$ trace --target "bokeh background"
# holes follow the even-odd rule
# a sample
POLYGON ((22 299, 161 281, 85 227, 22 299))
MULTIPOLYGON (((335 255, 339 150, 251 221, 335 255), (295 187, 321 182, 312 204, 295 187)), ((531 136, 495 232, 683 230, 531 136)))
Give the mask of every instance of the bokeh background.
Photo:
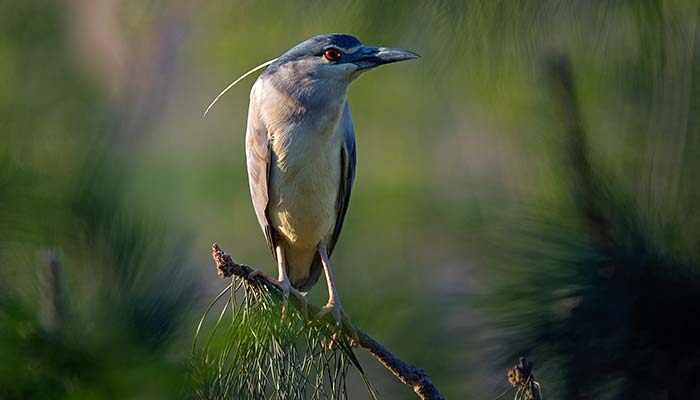
MULTIPOLYGON (((244 159, 244 138, 250 77, 225 96, 205 119, 201 113, 213 97, 235 77, 313 35, 329 32, 352 33, 366 44, 408 48, 422 54, 421 60, 383 67, 360 78, 349 90, 358 143, 357 179, 343 234, 332 260, 342 302, 354 322, 407 360, 427 370, 447 398, 493 398, 508 388, 504 371, 523 354, 532 359, 546 398, 607 399, 699 398, 700 316, 700 9, 697 1, 400 1, 227 1, 5 0, 0 2, 0 399, 188 398, 192 392, 187 360, 197 321, 210 299, 224 287, 210 259, 210 245, 216 241, 238 261, 273 272, 275 268, 250 205, 244 159)), ((368 357, 361 358, 384 399, 411 399, 414 395, 368 357)), ((321 305, 327 293, 321 282, 310 294, 311 301, 321 305)))

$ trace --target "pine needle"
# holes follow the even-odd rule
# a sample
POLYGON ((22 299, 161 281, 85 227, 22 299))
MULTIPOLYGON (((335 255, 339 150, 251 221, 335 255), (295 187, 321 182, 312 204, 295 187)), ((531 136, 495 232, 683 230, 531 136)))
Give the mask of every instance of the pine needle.
POLYGON ((215 304, 229 290, 234 291, 223 306, 205 344, 198 349, 195 344, 192 360, 194 382, 196 386, 195 398, 202 399, 348 399, 346 380, 350 366, 357 369, 366 385, 371 399, 376 400, 377 396, 354 353, 348 339, 343 337, 334 349, 328 349, 334 332, 330 324, 319 321, 309 326, 297 307, 287 307, 284 312, 278 297, 267 286, 243 281, 241 285, 230 285, 214 299, 200 321, 198 332, 215 304), (219 328, 222 317, 233 303, 239 288, 243 292, 228 330, 219 328))

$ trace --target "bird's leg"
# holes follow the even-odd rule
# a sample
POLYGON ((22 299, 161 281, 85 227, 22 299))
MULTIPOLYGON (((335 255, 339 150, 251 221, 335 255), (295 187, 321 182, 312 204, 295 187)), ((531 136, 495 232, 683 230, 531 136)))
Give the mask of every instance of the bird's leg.
POLYGON ((329 295, 329 299, 326 305, 320 311, 315 318, 319 320, 329 313, 332 314, 336 322, 336 330, 329 345, 330 348, 334 348, 338 339, 338 336, 344 327, 351 338, 352 345, 356 347, 359 342, 356 331, 342 307, 336 289, 330 266, 326 248, 325 239, 319 243, 318 249, 326 277, 329 295))
POLYGON ((308 320, 307 302, 303 294, 292 286, 287 275, 286 259, 281 245, 276 245, 276 251, 278 263, 278 271, 279 275, 278 282, 283 294, 283 314, 287 307, 289 294, 292 293, 299 300, 304 320, 308 320))
POLYGON ((290 293, 297 297, 300 303, 303 319, 308 321, 307 302, 303 294, 291 285, 287 275, 286 261, 283 250, 281 245, 277 245, 275 248, 277 257, 279 277, 276 281, 264 272, 259 270, 253 272, 247 277, 250 279, 256 276, 263 276, 267 278, 267 280, 274 284, 282 291, 283 299, 283 316, 286 311, 288 303, 288 298, 290 293))

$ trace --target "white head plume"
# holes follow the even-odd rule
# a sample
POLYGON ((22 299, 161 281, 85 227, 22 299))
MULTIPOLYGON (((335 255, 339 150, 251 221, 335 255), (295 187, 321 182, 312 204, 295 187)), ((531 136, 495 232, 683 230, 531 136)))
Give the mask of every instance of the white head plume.
POLYGON ((277 60, 277 58, 275 58, 255 67, 244 74, 238 78, 226 87, 223 91, 218 94, 206 109, 203 115, 204 118, 209 111, 218 100, 223 95, 230 89, 243 79, 255 72, 261 69, 266 67, 271 64, 277 60))

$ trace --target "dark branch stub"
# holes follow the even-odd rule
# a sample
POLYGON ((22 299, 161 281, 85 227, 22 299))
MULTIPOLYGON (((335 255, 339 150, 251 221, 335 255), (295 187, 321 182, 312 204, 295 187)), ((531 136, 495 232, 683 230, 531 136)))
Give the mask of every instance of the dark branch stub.
MULTIPOLYGON (((404 384, 411 386, 421 400, 444 400, 444 397, 434 385, 426 372, 400 359, 387 348, 367 334, 356 328, 360 346, 364 348, 399 379, 404 384)), ((267 286, 280 295, 278 288, 263 276, 259 275, 251 280, 249 276, 253 270, 246 265, 235 263, 230 256, 223 251, 216 243, 212 245, 212 253, 220 278, 226 278, 235 277, 244 279, 250 282, 267 286)), ((309 304, 309 311, 313 313, 319 311, 319 307, 309 304)), ((298 307, 298 301, 291 295, 289 301, 298 307)))
POLYGON ((508 370, 508 382, 514 387, 518 388, 515 398, 517 399, 530 400, 542 400, 540 385, 535 379, 533 373, 533 363, 526 360, 525 357, 520 357, 518 364, 508 370))
POLYGON ((227 254, 215 243, 212 247, 212 256, 216 264, 219 277, 223 279, 233 276, 242 277, 247 277, 250 271, 246 271, 246 266, 235 263, 230 256, 227 254))

